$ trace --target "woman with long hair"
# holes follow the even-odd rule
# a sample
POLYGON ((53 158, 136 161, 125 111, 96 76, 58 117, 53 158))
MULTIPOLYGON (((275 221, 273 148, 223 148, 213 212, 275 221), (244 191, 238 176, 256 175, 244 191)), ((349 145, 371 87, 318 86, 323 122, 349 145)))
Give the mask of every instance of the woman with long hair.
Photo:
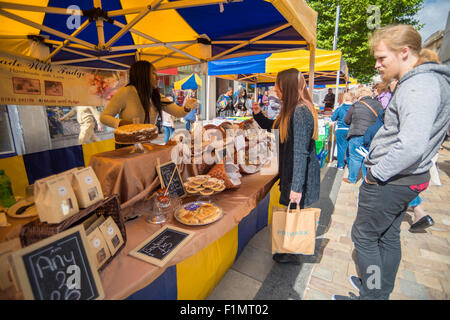
MULTIPOLYGON (((317 156, 315 142, 318 138, 318 122, 317 115, 303 76, 297 69, 291 68, 278 73, 275 85, 275 90, 281 102, 280 114, 273 121, 262 114, 261 109, 258 103, 253 103, 253 116, 261 128, 269 130, 279 130, 279 170, 280 204, 288 206, 291 201, 291 208, 298 206, 302 208, 309 206, 319 199, 320 187, 320 166, 317 156)), ((278 262, 300 264, 299 256, 294 254, 274 254, 273 259, 278 262)))
POLYGON ((162 110, 176 117, 184 117, 197 103, 197 99, 191 99, 184 104, 184 108, 179 106, 165 97, 160 95, 158 87, 158 78, 155 67, 148 61, 141 60, 136 62, 130 67, 129 76, 129 83, 116 92, 102 113, 100 119, 101 122, 109 127, 116 128, 123 125, 135 123, 148 123, 155 124, 159 116, 162 120, 162 110), (118 113, 119 119, 115 118, 118 113))

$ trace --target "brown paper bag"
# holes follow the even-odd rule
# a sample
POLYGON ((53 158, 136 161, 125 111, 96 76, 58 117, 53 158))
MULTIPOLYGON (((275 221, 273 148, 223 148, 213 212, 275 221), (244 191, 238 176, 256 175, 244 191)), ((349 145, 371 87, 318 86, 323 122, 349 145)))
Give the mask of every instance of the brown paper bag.
POLYGON ((95 203, 99 201, 105 199, 102 191, 101 186, 95 173, 91 167, 87 167, 73 173, 72 186, 78 201, 79 207, 82 208, 86 208, 95 203))
POLYGON ((98 269, 110 258, 111 254, 107 244, 99 228, 97 228, 87 236, 87 238, 92 255, 95 259, 97 268, 98 269))
POLYGON ((71 184, 66 176, 58 176, 51 179, 46 179, 42 182, 39 181, 35 189, 38 193, 35 197, 35 201, 36 207, 39 217, 42 222, 46 222, 50 224, 54 224, 59 223, 73 215, 79 212, 78 202, 72 188, 71 184))
POLYGON ((309 208, 300 210, 291 210, 274 206, 273 208, 272 229, 272 254, 279 253, 287 253, 296 254, 313 255, 315 248, 315 240, 316 230, 320 215, 320 209, 316 208, 309 208))
POLYGON ((113 217, 108 217, 99 227, 99 228, 103 235, 110 250, 112 256, 114 255, 123 243, 124 242, 122 236, 122 235, 117 225, 112 218, 113 217))

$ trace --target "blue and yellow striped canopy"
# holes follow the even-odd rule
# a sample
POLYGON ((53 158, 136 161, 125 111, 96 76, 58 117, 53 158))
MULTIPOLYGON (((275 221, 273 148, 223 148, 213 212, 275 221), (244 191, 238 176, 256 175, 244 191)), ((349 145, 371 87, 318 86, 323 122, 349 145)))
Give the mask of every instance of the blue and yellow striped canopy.
POLYGON ((202 81, 200 77, 196 74, 194 73, 181 80, 174 82, 174 89, 177 90, 183 90, 192 89, 197 90, 199 86, 203 85, 202 84, 202 81))
POLYGON ((150 60, 158 69, 201 63, 222 58, 274 51, 283 49, 315 46, 317 13, 308 6, 304 0, 154 0, 150 1, 134 0, 12 0, 8 2, 0 2, 0 50, 19 55, 33 56, 48 62, 97 68, 124 69, 138 59, 150 60), (49 47, 48 51, 36 56, 30 39, 49 47), (75 13, 70 10, 75 8, 81 10, 75 13))
MULTIPOLYGON (((291 50, 291 51, 263 54, 212 61, 208 62, 208 74, 238 81, 257 83, 271 83, 275 82, 277 73, 283 70, 291 68, 295 68, 302 72, 307 80, 309 76, 310 60, 310 55, 308 51, 304 50, 291 50)), ((336 84, 337 70, 340 70, 340 83, 345 84, 345 80, 347 76, 347 69, 345 61, 343 60, 341 51, 332 51, 316 49, 314 69, 315 73, 314 81, 315 85, 319 85, 336 84)))

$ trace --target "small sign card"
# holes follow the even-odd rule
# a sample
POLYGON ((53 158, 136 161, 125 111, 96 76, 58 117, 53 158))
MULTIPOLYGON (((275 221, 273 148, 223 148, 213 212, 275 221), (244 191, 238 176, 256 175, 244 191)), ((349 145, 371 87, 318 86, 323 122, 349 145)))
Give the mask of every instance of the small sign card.
POLYGON ((162 267, 175 256, 178 251, 196 234, 192 231, 183 229, 173 226, 165 226, 157 232, 137 246, 136 248, 129 252, 129 255, 142 260, 156 265, 162 267))
POLYGON ((186 192, 184 188, 183 181, 179 172, 177 165, 173 162, 168 162, 161 165, 157 165, 157 170, 160 180, 162 187, 166 187, 170 184, 169 188, 168 193, 173 196, 182 197, 186 195, 186 192))

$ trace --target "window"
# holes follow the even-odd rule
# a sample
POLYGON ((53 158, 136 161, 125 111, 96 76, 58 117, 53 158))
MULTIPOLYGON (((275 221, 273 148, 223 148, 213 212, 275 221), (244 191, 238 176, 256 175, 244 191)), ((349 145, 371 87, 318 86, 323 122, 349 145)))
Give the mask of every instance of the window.
POLYGON ((10 124, 8 112, 6 105, 0 105, 0 157, 2 156, 14 154, 16 153, 14 145, 13 137, 12 137, 10 124))

